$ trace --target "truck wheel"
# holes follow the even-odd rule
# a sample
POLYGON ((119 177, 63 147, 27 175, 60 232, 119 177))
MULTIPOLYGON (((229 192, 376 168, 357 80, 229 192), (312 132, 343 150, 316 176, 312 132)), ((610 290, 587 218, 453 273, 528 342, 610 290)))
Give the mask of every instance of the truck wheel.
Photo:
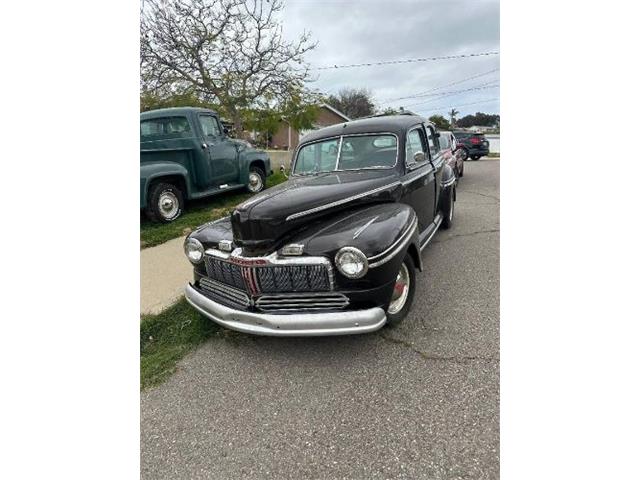
POLYGON ((386 325, 393 328, 401 323, 407 315, 411 307, 416 287, 415 267, 411 255, 407 253, 397 275, 391 299, 386 313, 387 319, 386 325))
POLYGON ((249 172, 248 183, 246 187, 249 192, 253 193, 257 193, 261 191, 265 188, 265 174, 263 170, 257 167, 251 167, 249 172))
POLYGON ((442 209, 442 213, 444 217, 442 221, 441 225, 443 229, 448 229, 452 224, 454 212, 455 198, 455 184, 448 189, 448 192, 443 200, 442 209))
POLYGON ((184 198, 182 192, 174 185, 166 183, 158 183, 150 187, 147 205, 145 212, 149 219, 156 222, 168 223, 178 218, 182 213, 184 206, 184 198))

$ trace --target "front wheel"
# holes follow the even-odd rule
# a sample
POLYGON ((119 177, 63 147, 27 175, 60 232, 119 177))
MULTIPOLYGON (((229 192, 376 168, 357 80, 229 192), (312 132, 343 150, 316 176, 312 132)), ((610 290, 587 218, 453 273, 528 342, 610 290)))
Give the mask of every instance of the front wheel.
POLYGON ((407 253, 401 265, 396 277, 393 291, 389 305, 387 308, 387 326, 394 327, 401 323, 407 315, 411 306, 415 292, 416 284, 415 267, 411 255, 407 253))
POLYGON ((253 193, 257 193, 265 189, 265 174, 260 168, 256 167, 251 167, 249 172, 248 183, 246 187, 249 192, 253 193))
POLYGON ((443 201, 442 209, 442 213, 444 217, 441 224, 443 229, 447 229, 451 227, 453 219, 455 202, 455 184, 449 188, 443 201))
POLYGON ((482 157, 478 155, 474 155, 470 158, 472 158, 472 160, 476 161, 480 159, 482 157))

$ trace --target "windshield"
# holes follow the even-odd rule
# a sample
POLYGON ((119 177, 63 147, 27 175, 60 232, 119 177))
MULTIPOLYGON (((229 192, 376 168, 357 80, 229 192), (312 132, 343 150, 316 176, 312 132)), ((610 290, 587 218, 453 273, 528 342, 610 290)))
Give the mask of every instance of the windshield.
POLYGON ((368 134, 366 135, 343 136, 312 143, 305 145, 299 149, 294 168, 294 174, 309 174, 342 170, 352 170, 372 168, 390 168, 395 165, 397 156, 397 138, 391 134, 368 134))

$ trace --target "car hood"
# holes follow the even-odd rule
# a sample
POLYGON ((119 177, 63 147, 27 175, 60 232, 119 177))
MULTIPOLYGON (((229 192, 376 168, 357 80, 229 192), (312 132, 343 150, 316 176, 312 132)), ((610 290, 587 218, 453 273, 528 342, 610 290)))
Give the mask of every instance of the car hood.
POLYGON ((323 173, 311 176, 293 177, 279 185, 253 197, 236 208, 231 216, 232 230, 235 244, 242 247, 246 255, 260 255, 271 251, 287 241, 293 234, 297 234, 322 218, 351 207, 370 203, 394 201, 398 198, 400 183, 396 174, 387 170, 362 170, 358 171, 323 173))

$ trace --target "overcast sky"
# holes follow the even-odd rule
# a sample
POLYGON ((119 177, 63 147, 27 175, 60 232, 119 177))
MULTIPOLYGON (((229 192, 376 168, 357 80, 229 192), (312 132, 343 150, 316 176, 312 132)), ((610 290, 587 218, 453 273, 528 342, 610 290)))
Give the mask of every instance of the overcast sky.
MULTIPOLYGON (((318 46, 306 56, 312 67, 320 67, 347 64, 499 51, 499 0, 285 0, 283 29, 286 37, 294 38, 304 30, 310 31, 318 46)), ((496 71, 458 84, 461 80, 499 68, 499 55, 443 60, 407 64, 324 70, 313 73, 317 80, 312 84, 314 88, 327 93, 334 93, 344 87, 369 88, 378 106, 405 107, 422 115, 443 114, 454 107, 461 112, 461 116, 479 111, 487 113, 499 113, 499 87, 491 87, 498 84, 500 71, 496 71), (478 86, 490 87, 441 97, 429 96, 386 102, 391 99, 408 96, 431 90, 430 94, 473 88, 478 86)))

